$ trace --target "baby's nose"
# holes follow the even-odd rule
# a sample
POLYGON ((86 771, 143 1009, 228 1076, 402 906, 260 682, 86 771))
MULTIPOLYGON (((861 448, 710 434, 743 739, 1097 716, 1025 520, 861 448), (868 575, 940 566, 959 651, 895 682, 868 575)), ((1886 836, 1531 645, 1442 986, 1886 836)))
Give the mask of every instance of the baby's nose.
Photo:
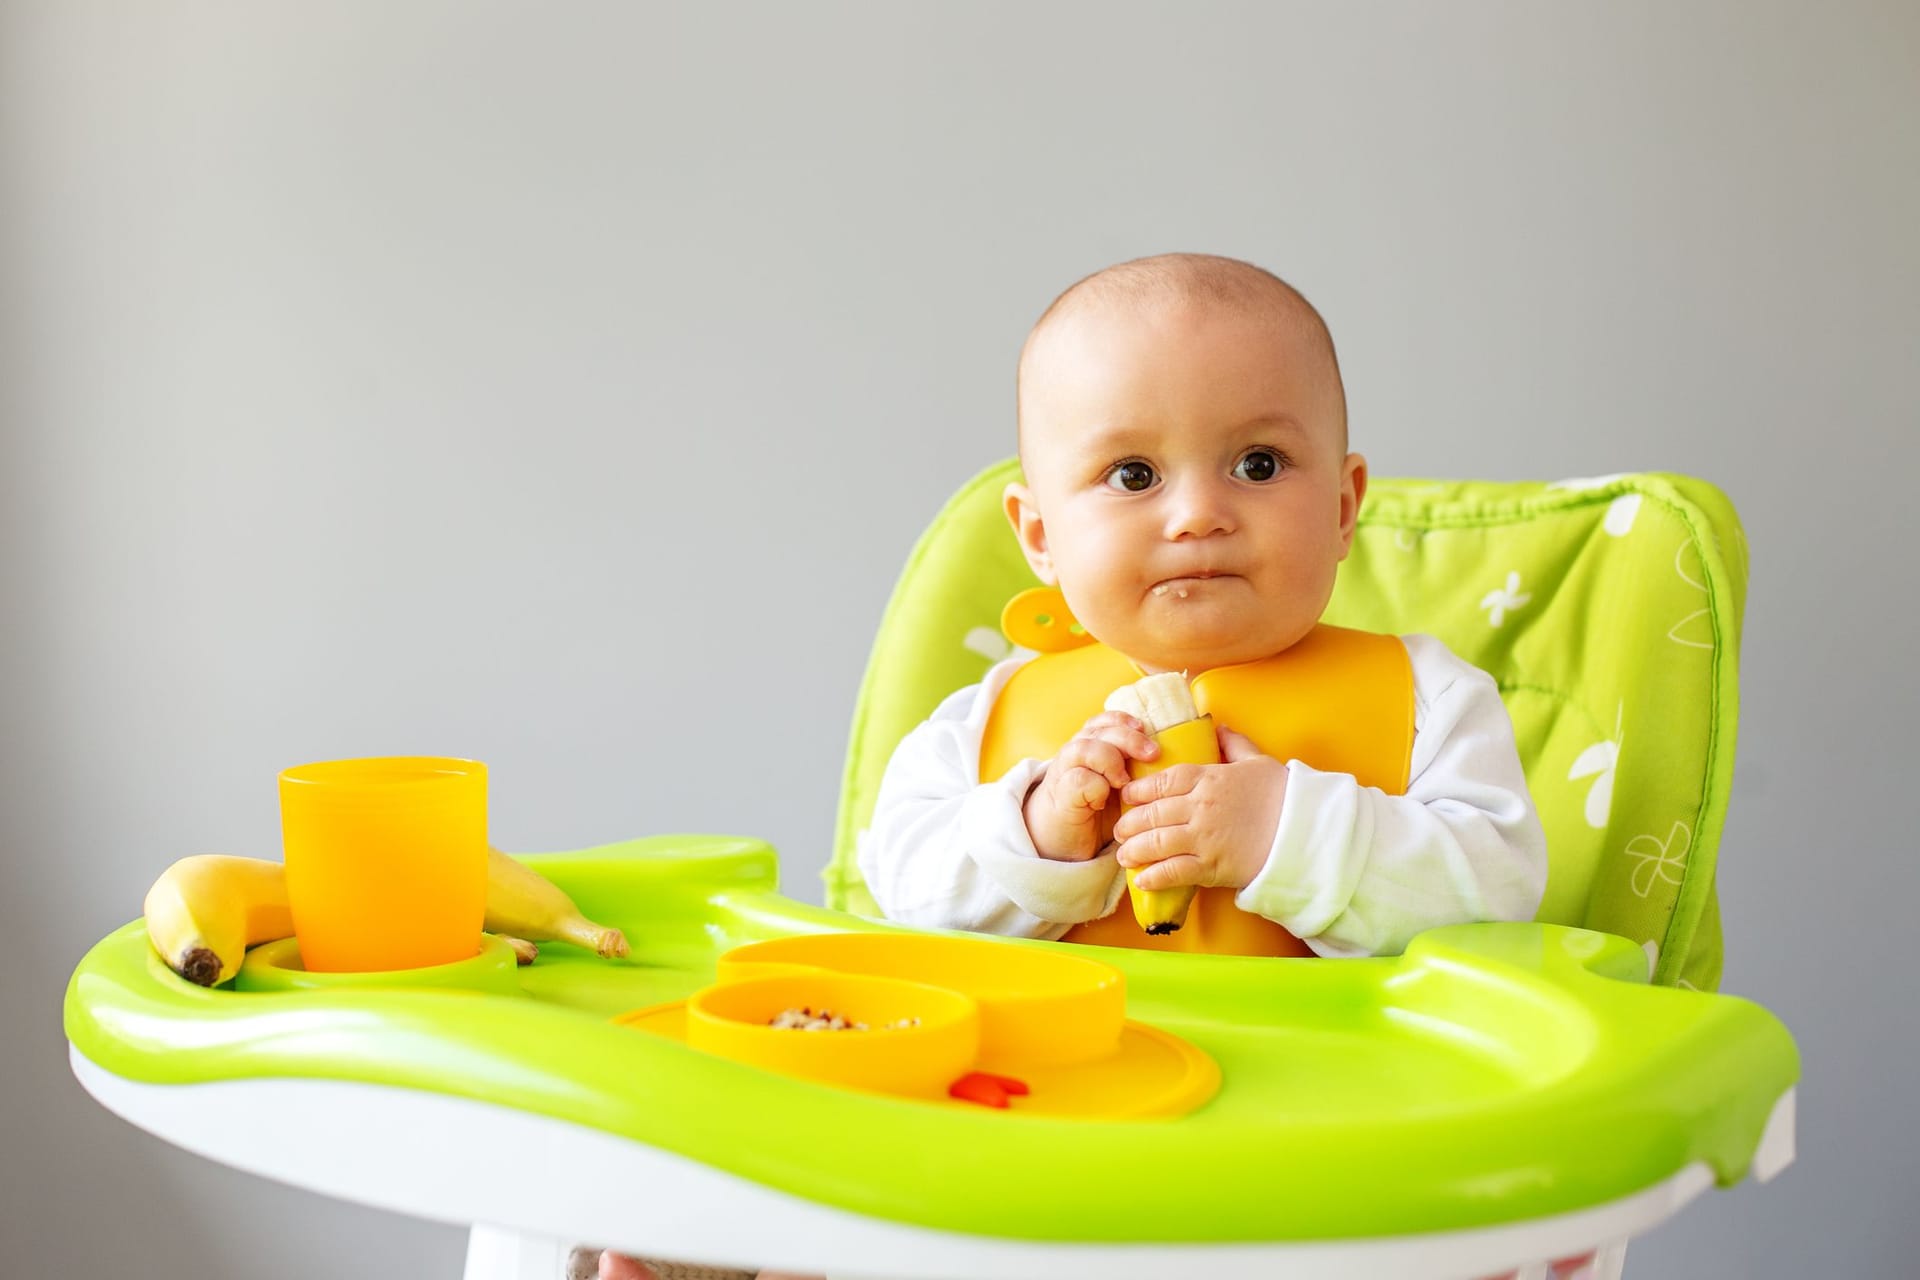
POLYGON ((1169 495, 1166 535, 1170 539, 1205 537, 1231 531, 1234 526, 1230 503, 1216 487, 1202 483, 1189 483, 1173 488, 1169 495))

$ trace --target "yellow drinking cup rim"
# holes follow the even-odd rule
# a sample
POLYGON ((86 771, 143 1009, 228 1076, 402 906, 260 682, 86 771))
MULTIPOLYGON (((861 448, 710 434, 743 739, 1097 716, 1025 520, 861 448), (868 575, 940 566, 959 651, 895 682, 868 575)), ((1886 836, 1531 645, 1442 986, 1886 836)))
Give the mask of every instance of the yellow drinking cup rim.
POLYGON ((466 758, 433 756, 392 756, 343 759, 298 765, 281 771, 279 779, 283 799, 292 794, 310 802, 366 804, 418 804, 434 789, 449 789, 486 782, 487 768, 483 762, 466 758))

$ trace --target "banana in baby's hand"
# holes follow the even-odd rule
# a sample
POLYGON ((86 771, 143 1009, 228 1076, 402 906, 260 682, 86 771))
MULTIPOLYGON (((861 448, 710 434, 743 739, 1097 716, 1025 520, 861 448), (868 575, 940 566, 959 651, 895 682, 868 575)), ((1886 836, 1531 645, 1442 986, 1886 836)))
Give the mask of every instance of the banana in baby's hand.
MULTIPOLYGON (((1148 676, 1115 690, 1104 703, 1105 709, 1132 715, 1161 748, 1158 758, 1149 762, 1129 760, 1129 774, 1138 779, 1179 763, 1218 763, 1220 759, 1212 717, 1199 715, 1184 672, 1166 672, 1148 676)), ((1135 886, 1136 868, 1127 868, 1126 877, 1133 910, 1140 927, 1150 935, 1170 934, 1182 928, 1198 887, 1191 885, 1156 891, 1140 891, 1135 886)))

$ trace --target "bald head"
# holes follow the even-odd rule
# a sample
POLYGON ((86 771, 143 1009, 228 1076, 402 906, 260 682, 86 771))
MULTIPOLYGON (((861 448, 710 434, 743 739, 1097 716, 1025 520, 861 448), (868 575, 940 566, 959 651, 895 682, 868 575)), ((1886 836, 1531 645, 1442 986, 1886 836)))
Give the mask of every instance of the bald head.
POLYGON ((1082 279, 1060 294, 1039 318, 1024 343, 1017 370, 1017 401, 1024 457, 1029 383, 1044 374, 1051 339, 1080 319, 1107 314, 1146 314, 1173 309, 1223 310, 1272 323, 1277 335, 1276 358, 1304 359, 1314 367, 1305 371, 1326 387, 1344 452, 1347 433, 1344 389, 1330 332, 1317 310, 1293 287, 1264 269, 1236 259, 1204 254, 1166 254, 1123 262, 1082 279))

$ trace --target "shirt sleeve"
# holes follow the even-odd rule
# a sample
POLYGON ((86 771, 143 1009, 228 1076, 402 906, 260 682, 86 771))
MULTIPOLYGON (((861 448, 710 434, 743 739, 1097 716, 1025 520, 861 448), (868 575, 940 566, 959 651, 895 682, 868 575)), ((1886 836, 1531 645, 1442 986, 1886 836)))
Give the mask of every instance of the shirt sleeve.
POLYGON ((1532 919, 1544 895, 1547 865, 1545 839, 1519 760, 1512 725, 1493 678, 1459 658, 1432 636, 1404 636, 1414 676, 1415 730, 1406 794, 1398 797, 1358 783, 1352 775, 1323 772, 1289 760, 1286 793, 1272 848, 1260 873, 1235 898, 1241 908, 1276 920, 1323 957, 1399 953, 1418 931, 1448 923, 1532 919))
POLYGON ((912 925, 1057 940, 1075 923, 1102 917, 1115 908, 1126 884, 1111 844, 1092 860, 1074 863, 1042 859, 1035 850, 1022 813, 1028 791, 1044 775, 1046 761, 1023 759, 993 783, 980 782, 979 757, 987 714, 1008 678, 1027 658, 1015 656, 993 667, 981 684, 956 692, 897 746, 885 770, 869 827, 858 836, 856 861, 875 900, 888 919, 912 925))

